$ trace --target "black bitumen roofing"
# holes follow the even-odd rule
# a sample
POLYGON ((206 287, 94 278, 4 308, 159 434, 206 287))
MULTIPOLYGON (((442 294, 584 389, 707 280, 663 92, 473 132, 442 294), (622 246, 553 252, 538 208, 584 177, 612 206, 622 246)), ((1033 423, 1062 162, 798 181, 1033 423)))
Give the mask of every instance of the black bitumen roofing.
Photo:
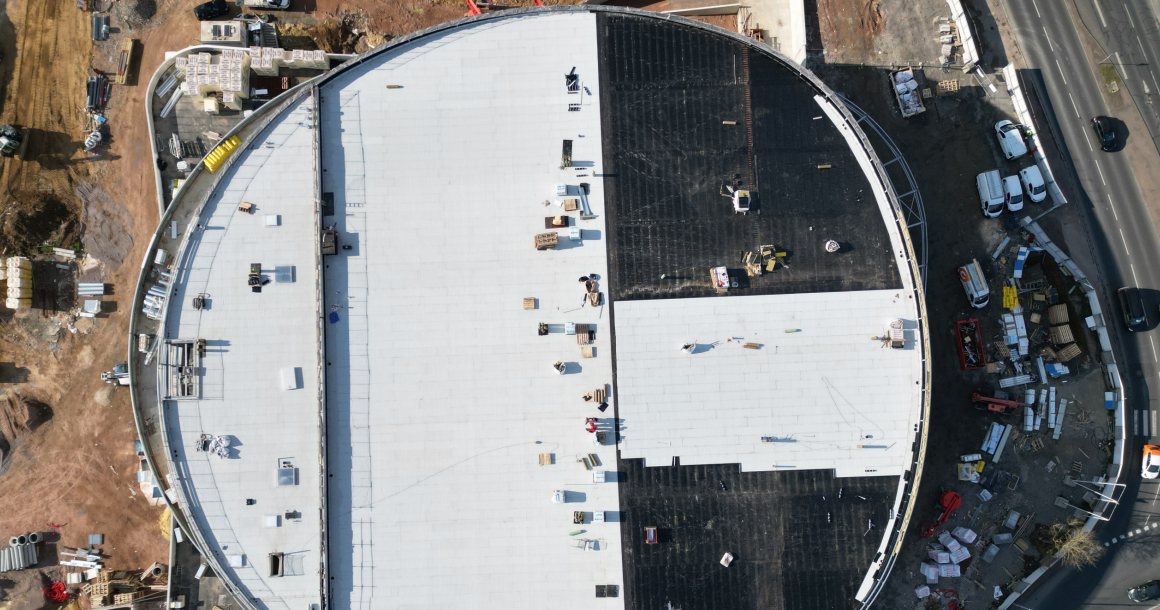
POLYGON ((900 288, 901 282, 886 228, 869 183, 843 137, 814 100, 819 91, 787 65, 708 30, 638 16, 600 13, 598 18, 605 202, 609 231, 610 297, 615 300, 706 296, 714 294, 708 270, 723 265, 743 283, 729 295, 775 294, 900 288), (742 256, 764 244, 788 253, 787 268, 749 279, 743 271, 742 256), (736 180, 755 193, 758 212, 735 216, 730 198, 721 195, 721 186, 736 180), (831 238, 843 245, 840 253, 826 254, 823 243, 831 238))
POLYGON ((620 460, 618 467, 626 608, 630 610, 771 609, 833 610, 853 607, 855 594, 876 553, 899 482, 898 477, 866 477, 835 479, 831 471, 738 472, 737 465, 643 467, 643 460, 620 460), (645 544, 645 527, 658 527, 659 543, 645 544), (727 551, 735 556, 728 569, 718 563, 727 551))

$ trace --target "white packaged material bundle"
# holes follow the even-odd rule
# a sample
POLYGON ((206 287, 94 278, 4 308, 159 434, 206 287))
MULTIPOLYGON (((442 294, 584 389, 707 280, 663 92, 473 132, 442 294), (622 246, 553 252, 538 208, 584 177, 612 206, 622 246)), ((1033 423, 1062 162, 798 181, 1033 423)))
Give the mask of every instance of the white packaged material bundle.
POLYGON ((939 564, 950 563, 951 561, 951 555, 949 552, 930 549, 928 551, 928 557, 939 564))
POLYGON ((937 584, 939 575, 939 569, 937 565, 931 564, 924 561, 920 566, 919 572, 924 576, 925 576, 927 584, 937 584))
POLYGON ((914 81, 914 74, 912 69, 908 69, 899 71, 894 74, 894 79, 896 84, 900 85, 910 81, 914 81))
POLYGON ((930 587, 926 585, 921 585, 923 586, 916 587, 914 591, 917 597, 921 599, 925 598, 930 595, 931 591, 930 587))
POLYGON ((188 64, 188 59, 185 57, 176 57, 175 60, 175 67, 182 70, 186 68, 188 64))
POLYGON ((951 534, 943 530, 938 536, 938 540, 942 544, 953 554, 956 550, 961 548, 961 544, 956 540, 955 540, 951 534))
POLYGON ((971 558, 971 556, 968 549, 960 546, 959 548, 951 551, 951 563, 955 564, 959 564, 971 558))
POLYGON ((968 528, 962 527, 957 527, 952 530, 952 536, 963 543, 968 545, 974 543, 977 538, 977 533, 968 528))
POLYGON ((961 577, 961 569, 959 565, 955 564, 941 564, 937 566, 938 570, 938 577, 961 577))

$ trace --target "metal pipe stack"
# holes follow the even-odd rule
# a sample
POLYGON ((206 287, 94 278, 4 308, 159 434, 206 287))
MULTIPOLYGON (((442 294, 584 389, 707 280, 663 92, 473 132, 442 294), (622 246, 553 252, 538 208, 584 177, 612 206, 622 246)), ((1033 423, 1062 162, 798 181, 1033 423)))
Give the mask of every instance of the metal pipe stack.
POLYGON ((31 308, 32 288, 32 264, 30 260, 24 257, 9 257, 6 262, 7 298, 5 304, 7 308, 16 310, 31 308))
POLYGON ((77 292, 78 296, 100 296, 106 294, 106 288, 104 283, 78 283, 77 288, 77 292))
MULTIPOLYGON (((25 569, 37 565, 39 561, 37 547, 37 545, 32 543, 26 543, 22 544, 17 544, 0 550, 0 573, 25 569)), ((22 536, 22 538, 27 538, 27 536, 22 536)))

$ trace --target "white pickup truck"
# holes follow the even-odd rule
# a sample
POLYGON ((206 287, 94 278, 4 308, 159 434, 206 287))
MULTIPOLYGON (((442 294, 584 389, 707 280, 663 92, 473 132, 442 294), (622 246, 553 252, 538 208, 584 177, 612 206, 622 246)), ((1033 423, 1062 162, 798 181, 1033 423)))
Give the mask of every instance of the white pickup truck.
POLYGON ((270 10, 287 10, 290 4, 290 0, 240 0, 238 5, 250 8, 270 10))

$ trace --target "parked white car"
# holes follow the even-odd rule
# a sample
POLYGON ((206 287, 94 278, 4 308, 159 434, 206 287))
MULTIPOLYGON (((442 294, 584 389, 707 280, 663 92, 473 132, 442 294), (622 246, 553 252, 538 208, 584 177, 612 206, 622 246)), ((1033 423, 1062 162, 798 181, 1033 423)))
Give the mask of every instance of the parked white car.
POLYGON ((1027 148, 1024 139, 1022 129, 1009 120, 1005 120, 995 123, 995 130, 1006 160, 1013 160, 1027 154, 1027 148))
POLYGON ((1041 202, 1045 200, 1047 194, 1045 182, 1038 166, 1033 165, 1024 169, 1019 172, 1021 179, 1029 197, 1032 202, 1041 202))
POLYGON ((1005 194, 1005 201, 1006 207, 1009 212, 1017 212, 1023 209, 1023 193, 1019 178, 1015 176, 1008 176, 1003 178, 1005 194))

